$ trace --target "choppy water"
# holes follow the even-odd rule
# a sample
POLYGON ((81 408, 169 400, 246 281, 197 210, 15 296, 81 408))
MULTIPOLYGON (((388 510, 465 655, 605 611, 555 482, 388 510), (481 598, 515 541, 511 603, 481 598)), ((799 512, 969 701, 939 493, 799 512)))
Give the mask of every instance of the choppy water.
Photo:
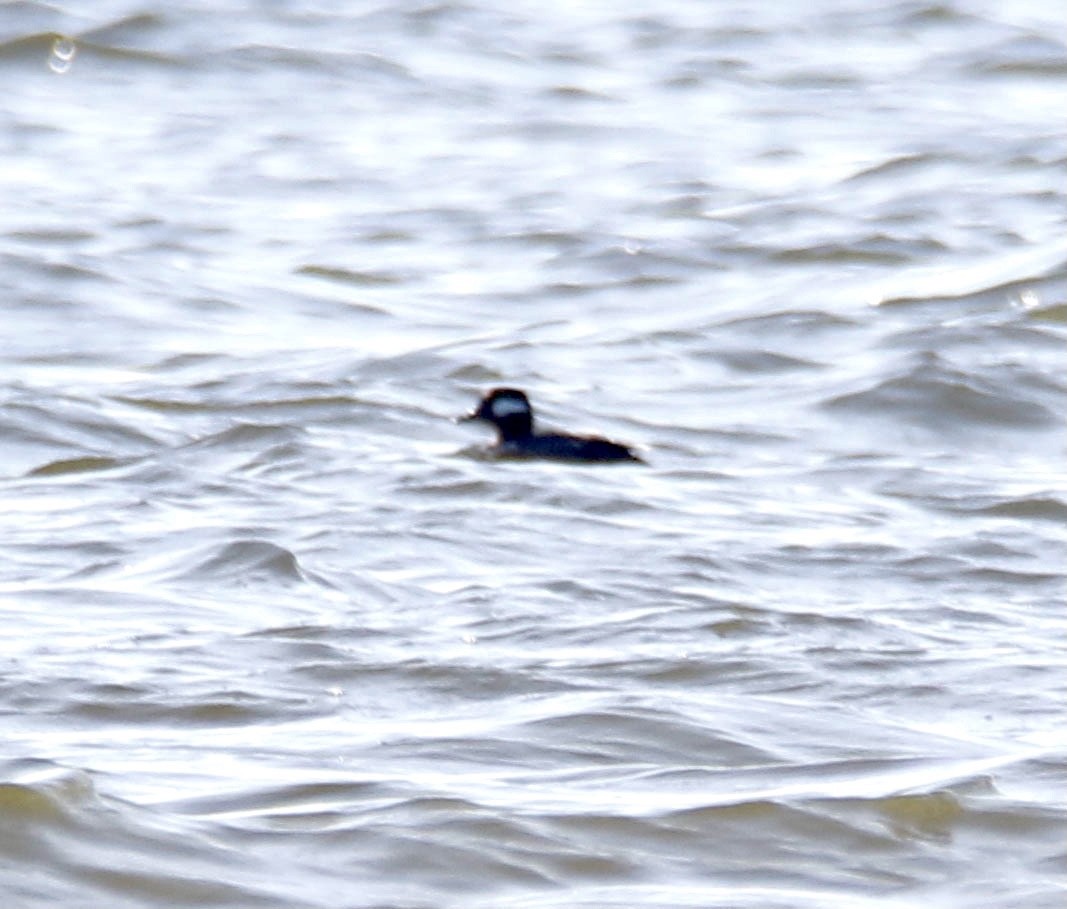
POLYGON ((1067 887, 1064 413, 1067 405, 1066 48, 1061 5, 1053 2, 587 4, 117 3, 0 5, 1 211, 0 522, 0 889, 4 907, 829 907, 1061 907, 1067 887), (484 457, 485 430, 451 423, 489 386, 526 387, 548 424, 609 434, 642 447, 648 467, 495 462, 484 457))

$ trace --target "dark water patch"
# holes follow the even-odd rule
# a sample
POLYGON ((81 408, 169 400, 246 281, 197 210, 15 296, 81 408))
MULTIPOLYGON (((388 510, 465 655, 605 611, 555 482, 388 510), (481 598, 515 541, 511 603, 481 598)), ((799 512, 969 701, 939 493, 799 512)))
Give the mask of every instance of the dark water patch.
POLYGON ((294 697, 285 702, 280 697, 264 698, 256 693, 234 689, 213 694, 206 693, 191 703, 179 703, 158 695, 140 695, 132 699, 72 700, 63 712, 70 721, 89 723, 94 726, 144 727, 149 726, 165 729, 240 728, 257 724, 274 724, 283 716, 290 720, 319 715, 322 711, 303 697, 294 697))
POLYGON ((86 457, 64 459, 53 461, 35 468, 28 472, 27 477, 50 477, 89 472, 104 471, 130 463, 130 461, 98 456, 84 456, 86 457))
POLYGON ((65 39, 65 35, 49 31, 35 31, 31 28, 22 32, 16 37, 4 37, 0 42, 0 66, 17 66, 23 69, 30 68, 31 73, 35 68, 44 77, 49 75, 47 66, 51 51, 56 41, 65 39))
MULTIPOLYGON (((458 886, 449 863, 468 854, 465 865, 472 870, 475 880, 495 880, 501 886, 530 888, 558 888, 568 882, 568 887, 590 880, 617 883, 640 875, 637 864, 619 855, 610 855, 564 838, 551 838, 529 821, 481 819, 459 816, 435 823, 433 818, 424 814, 419 820, 418 830, 426 829, 436 848, 431 867, 453 890, 466 891, 470 882, 458 886), (463 849, 443 848, 444 843, 462 843, 463 849)), ((402 849, 397 861, 389 864, 403 872, 405 854, 411 852, 410 858, 417 858, 417 849, 402 849)), ((419 839, 414 836, 411 846, 419 839)))
MULTIPOLYGON (((114 280, 94 264, 67 262, 51 261, 43 264, 38 263, 38 267, 46 273, 50 279, 54 279, 62 284, 81 284, 87 281, 112 284, 114 280)), ((42 303, 48 302, 42 299, 42 303)))
MULTIPOLYGON (((285 646, 293 645, 299 648, 306 645, 325 648, 328 653, 342 655, 347 659, 354 650, 371 642, 384 642, 391 638, 391 633, 361 625, 348 626, 335 623, 330 625, 314 624, 300 624, 268 627, 247 633, 244 637, 251 640, 261 639, 279 643, 285 646)), ((297 649, 296 653, 301 654, 307 651, 297 649)))
MULTIPOLYGON (((404 283, 411 278, 402 274, 363 270, 357 271, 336 266, 309 264, 296 267, 297 274, 320 278, 334 282, 359 287, 385 286, 404 283)), ((386 315, 381 309, 361 303, 358 308, 361 313, 382 316, 386 315)))
MULTIPOLYGON (((929 508, 953 514, 1032 520, 1048 520, 1056 523, 1067 524, 1067 502, 1054 495, 1037 494, 1018 496, 996 495, 975 491, 965 496, 951 496, 921 491, 911 498, 929 508)), ((907 496, 907 492, 902 490, 892 494, 907 496)))
MULTIPOLYGON (((318 818, 314 826, 321 831, 333 826, 329 817, 323 818, 324 806, 336 806, 336 811, 331 813, 334 824, 372 809, 376 806, 403 800, 406 794, 403 789, 378 781, 338 780, 332 781, 298 783, 273 787, 256 786, 189 798, 178 798, 167 803, 167 809, 186 816, 208 816, 220 819, 261 819, 265 823, 275 819, 280 829, 284 818, 296 820, 318 818)), ((295 827, 294 823, 283 826, 295 827)))
POLYGON ((1067 502, 1053 496, 1029 496, 1025 497, 1004 499, 974 507, 973 503, 968 503, 972 508, 973 512, 998 517, 1050 520, 1062 524, 1067 524, 1067 502))
POLYGON ((737 351, 718 353, 717 357, 735 371, 745 373, 776 373, 825 368, 824 364, 808 359, 765 350, 752 350, 750 351, 737 351))
POLYGON ((191 62, 178 53, 125 46, 115 46, 82 37, 73 38, 79 56, 73 65, 90 70, 94 68, 114 67, 123 65, 146 66, 153 68, 182 69, 189 68, 191 62))
MULTIPOLYGON (((545 695, 581 688, 580 684, 555 677, 551 671, 529 666, 497 666, 486 660, 441 655, 440 659, 410 658, 398 654, 394 660, 384 663, 377 659, 369 660, 365 644, 359 653, 339 654, 327 661, 317 660, 294 666, 294 677, 311 680, 317 685, 339 686, 361 694, 359 698, 361 708, 367 709, 376 704, 387 710, 388 704, 406 693, 411 696, 417 695, 424 705, 468 704, 500 698, 545 695)), ((505 644, 519 644, 521 639, 508 638, 505 644)))
POLYGON ((123 16, 112 21, 78 33, 84 37, 91 37, 100 43, 115 46, 121 44, 144 44, 149 42, 154 34, 168 33, 174 19, 164 13, 140 12, 127 16, 123 16))
MULTIPOLYGON (((301 47, 286 43, 242 43, 217 49, 207 54, 206 61, 213 67, 248 71, 267 70, 274 72, 286 72, 293 76, 310 79, 320 74, 348 78, 357 77, 374 84, 381 90, 391 88, 405 92, 428 87, 416 72, 396 59, 363 49, 353 50, 321 43, 308 47, 301 47)), ((196 60, 201 63, 206 60, 203 56, 196 60)))
POLYGON ((845 818, 855 827, 883 828, 894 840, 904 843, 927 841, 935 843, 949 843, 967 811, 952 791, 937 791, 928 793, 894 795, 868 801, 858 800, 845 800, 830 805, 816 802, 812 807, 814 811, 839 820, 845 818))
MULTIPOLYGON (((679 658, 663 659, 628 660, 611 674, 642 680, 651 685, 670 688, 713 685, 724 686, 743 684, 750 690, 767 693, 783 690, 784 685, 782 664, 774 665, 769 661, 722 655, 702 656, 690 652, 679 658)), ((746 639, 751 638, 751 629, 746 627, 736 630, 718 625, 710 629, 713 634, 723 637, 737 636, 746 639)))
POLYGON ((60 244, 68 245, 75 245, 100 238, 95 232, 73 228, 39 227, 41 228, 26 228, 8 232, 5 236, 18 241, 41 244, 50 247, 60 244))
POLYGON ((1037 305, 1030 309, 1027 314, 1027 318, 1040 322, 1047 322, 1059 325, 1067 325, 1067 303, 1054 302, 1046 305, 1037 305))
POLYGON ((1049 585, 1054 586, 1062 584, 1062 575, 1053 572, 1014 570, 1000 567, 984 566, 972 566, 962 573, 963 577, 992 583, 999 587, 1014 588, 1029 586, 1042 586, 1049 585))
POLYGON ((765 315, 745 316, 729 319, 719 324, 721 329, 742 334, 750 334, 765 342, 769 336, 789 341, 795 338, 811 338, 856 327, 860 323, 841 315, 822 310, 783 310, 765 315))
POLYGON ((222 580, 240 584, 259 583, 300 583, 308 580, 295 554, 284 547, 265 540, 250 539, 231 542, 215 547, 215 551, 184 571, 183 575, 187 578, 222 580))
MULTIPOLYGON (((1005 561, 1009 564, 985 564, 984 560, 967 554, 964 547, 949 545, 942 551, 924 556, 900 557, 893 564, 915 582, 921 582, 948 591, 959 592, 977 590, 991 603, 1014 596, 1024 590, 1037 591, 1048 590, 1054 597, 1057 583, 1063 580, 1048 564, 1023 565, 1019 566, 1011 563, 1022 561, 1029 562, 1048 557, 1049 551, 1021 554, 1005 561)), ((977 624, 998 624, 995 608, 982 618, 982 614, 968 614, 966 618, 977 624)), ((945 604, 943 608, 947 614, 959 620, 952 605, 945 604)))
POLYGON ((1003 373, 1001 384, 1013 386, 1018 383, 1038 390, 1063 392, 1067 386, 1059 378, 1055 368, 1061 360, 1067 339, 1014 313, 1008 315, 955 320, 912 327, 886 334, 880 342, 880 347, 922 353, 930 357, 983 357, 981 368, 986 374, 996 371, 1003 373), (1010 351, 1027 351, 1025 356, 1006 354, 1010 351), (995 355, 999 361, 988 362, 995 355))
MULTIPOLYGON (((909 851, 888 832, 873 825, 856 823, 852 818, 828 815, 807 804, 793 804, 788 800, 761 797, 757 795, 731 804, 689 808, 668 813, 659 819, 659 824, 688 838, 711 839, 722 845, 715 863, 726 873, 739 872, 754 861, 759 865, 773 865, 779 872, 795 864, 795 856, 777 846, 767 852, 759 844, 788 842, 817 844, 828 852, 857 856, 894 855, 900 860, 909 851)), ((881 885, 900 886, 909 879, 905 872, 881 874, 881 885)))
POLYGON ((227 367, 229 362, 229 357, 225 354, 197 352, 186 352, 182 353, 165 355, 152 364, 150 368, 152 372, 170 373, 190 371, 203 372, 205 367, 209 366, 219 369, 227 367))
POLYGON ((995 384, 973 373, 965 373, 946 366, 933 357, 925 357, 919 363, 895 377, 878 381, 865 390, 834 396, 821 403, 822 408, 875 419, 902 420, 948 436, 963 427, 994 430, 1004 427, 1038 429, 1050 429, 1060 424, 1057 415, 1036 401, 1021 397, 999 382, 995 384))
MULTIPOLYGON (((88 774, 43 761, 17 761, 0 765, 0 822, 6 814, 19 831, 17 837, 0 833, 0 857, 5 865, 4 894, 26 906, 84 906, 86 894, 113 906, 173 906, 266 907, 300 906, 304 903, 269 896, 260 885, 266 878, 262 862, 227 847, 192 825, 98 794, 88 774)), ((0 830, 14 830, 13 825, 3 821, 0 830)))
POLYGON ((1048 252, 1039 249, 1036 253, 1017 259, 1005 257, 1003 265, 995 261, 960 273, 954 284, 959 289, 948 292, 943 290, 944 282, 937 282, 938 290, 927 295, 909 295, 889 296, 877 301, 877 307, 900 308, 931 306, 946 314, 948 304, 965 304, 968 309, 974 308, 989 311, 1001 311, 1006 301, 1030 300, 1041 296, 1047 287, 1049 295, 1057 298, 1062 296, 1061 286, 1066 270, 1064 261, 1058 249, 1048 252))
POLYGON ((865 265, 900 265, 912 261, 915 255, 915 247, 913 243, 902 244, 894 238, 884 236, 846 244, 828 243, 778 250, 770 257, 772 261, 788 264, 865 265))
POLYGON ((530 247, 534 249, 549 249, 558 254, 573 253, 581 249, 588 240, 580 233, 540 227, 531 227, 523 230, 509 232, 495 238, 495 242, 505 246, 513 244, 530 247))
MULTIPOLYGON (((337 392, 326 383, 307 383, 304 394, 294 394, 293 383, 282 383, 277 398, 268 394, 272 389, 259 386, 255 394, 246 396, 240 388, 221 388, 214 382, 203 386, 188 390, 180 397, 117 395, 112 398, 117 402, 163 415, 178 414, 209 415, 228 414, 236 416, 282 414, 299 415, 320 412, 332 413, 340 409, 353 411, 366 402, 337 392)), ((256 424, 242 423, 218 433, 214 444, 226 444, 230 441, 247 441, 256 431, 256 424)), ((259 424, 260 433, 298 432, 299 426, 276 424, 259 424)))
POLYGON ((887 177, 894 181, 902 176, 910 176, 917 172, 952 162, 952 158, 940 153, 910 153, 891 157, 874 165, 862 168, 842 181, 842 185, 861 184, 875 179, 880 180, 887 177))
POLYGON ((210 405, 198 400, 191 400, 187 401, 146 397, 136 397, 120 395, 113 398, 118 402, 165 414, 170 413, 197 412, 209 411, 213 409, 210 405))
MULTIPOLYGON (((10 824, 64 824, 71 813, 96 800, 96 791, 90 776, 82 771, 59 766, 49 761, 36 759, 6 760, 0 766, 0 829, 11 829, 10 824)), ((13 845, 13 838, 0 834, 0 844, 13 845)))
MULTIPOLYGON (((402 479, 397 493, 409 493, 421 500, 445 500, 456 499, 464 502, 490 498, 497 489, 497 485, 488 480, 469 476, 459 472, 450 471, 435 473, 429 476, 410 477, 402 479)), ((469 456, 476 460, 495 460, 488 456, 487 446, 481 446, 472 451, 462 450, 456 453, 461 456, 469 456)))
POLYGON ((417 823, 392 824, 386 819, 380 824, 367 824, 358 831, 364 861, 368 861, 382 874, 393 880, 402 879, 428 894, 449 895, 467 900, 488 888, 535 887, 557 886, 567 877, 562 868, 558 874, 552 874, 538 867, 552 864, 553 857, 543 842, 538 849, 525 850, 507 840, 482 840, 476 836, 464 837, 456 829, 440 828, 430 817, 422 816, 417 823))
POLYGON ((571 281, 546 282, 545 289, 547 294, 552 297, 581 297, 587 295, 602 294, 609 291, 627 289, 652 291, 676 284, 685 283, 688 279, 683 276, 671 276, 659 274, 614 277, 578 279, 571 281))
POLYGON ((532 722, 515 731, 526 741, 539 743, 545 741, 570 742, 570 746, 599 762, 633 762, 658 764, 669 754, 668 763, 729 764, 762 763, 771 757, 762 749, 748 745, 731 736, 703 726, 692 718, 669 710, 646 711, 638 710, 581 711, 532 722))
POLYGON ((222 449, 228 452, 244 450, 249 447, 260 449, 267 443, 274 444, 288 444, 302 437, 303 431, 300 427, 289 424, 270 424, 241 422, 183 446, 182 450, 189 451, 213 449, 222 449))
POLYGON ((5 458, 14 465, 23 465, 15 473, 46 477, 81 472, 97 472, 124 466, 157 449, 160 441, 149 427, 134 425, 117 415, 102 413, 103 408, 97 402, 67 398, 50 393, 36 394, 28 389, 22 389, 14 399, 0 405, 0 428, 7 446, 5 458))
POLYGON ((966 56, 960 60, 966 71, 982 76, 1007 77, 1038 77, 1052 79, 1067 77, 1067 43, 1044 35, 1029 34, 998 42, 994 47, 983 49, 982 55, 966 56))
POLYGON ((0 42, 0 66, 11 64, 39 69, 43 77, 68 74, 72 71, 78 73, 99 71, 102 66, 128 63, 164 67, 182 65, 181 55, 131 46, 113 46, 106 40, 101 40, 92 32, 79 33, 75 30, 63 33, 52 31, 39 32, 0 42), (68 47, 69 56, 65 58, 63 68, 57 68, 54 73, 49 73, 49 64, 55 57, 55 48, 64 44, 68 47))

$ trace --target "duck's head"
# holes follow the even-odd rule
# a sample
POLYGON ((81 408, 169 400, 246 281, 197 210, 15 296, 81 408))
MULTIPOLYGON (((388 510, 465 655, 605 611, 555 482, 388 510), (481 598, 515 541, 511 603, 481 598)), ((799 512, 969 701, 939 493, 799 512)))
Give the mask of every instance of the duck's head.
POLYGON ((498 429, 502 442, 531 436, 533 430, 533 411, 525 393, 519 390, 510 388, 496 388, 485 395, 475 410, 461 419, 465 421, 483 421, 493 424, 498 429))

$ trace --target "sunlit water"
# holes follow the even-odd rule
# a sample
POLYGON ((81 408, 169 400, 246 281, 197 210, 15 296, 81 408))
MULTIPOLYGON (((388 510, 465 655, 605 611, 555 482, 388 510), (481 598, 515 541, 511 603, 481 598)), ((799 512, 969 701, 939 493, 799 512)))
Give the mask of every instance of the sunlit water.
POLYGON ((238 4, 6 3, 0 16, 2 281, 0 598, 8 630, 0 651, 0 889, 5 907, 466 907, 1061 907, 1065 898, 1065 395, 1067 318, 1063 101, 1067 72, 1062 10, 1054 3, 605 4, 238 4), (605 434, 638 445, 648 465, 577 465, 492 460, 485 428, 452 422, 495 384, 526 388, 547 425, 605 434))

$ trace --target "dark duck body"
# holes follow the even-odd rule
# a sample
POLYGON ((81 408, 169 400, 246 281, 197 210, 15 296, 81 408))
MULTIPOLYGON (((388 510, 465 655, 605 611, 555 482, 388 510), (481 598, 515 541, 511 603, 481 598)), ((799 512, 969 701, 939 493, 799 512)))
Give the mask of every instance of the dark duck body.
POLYGON ((627 446, 599 437, 535 432, 533 411, 526 394, 517 389, 497 388, 485 395, 477 408, 461 420, 487 422, 497 427, 498 439, 494 449, 498 454, 507 456, 595 462, 642 461, 627 446))

